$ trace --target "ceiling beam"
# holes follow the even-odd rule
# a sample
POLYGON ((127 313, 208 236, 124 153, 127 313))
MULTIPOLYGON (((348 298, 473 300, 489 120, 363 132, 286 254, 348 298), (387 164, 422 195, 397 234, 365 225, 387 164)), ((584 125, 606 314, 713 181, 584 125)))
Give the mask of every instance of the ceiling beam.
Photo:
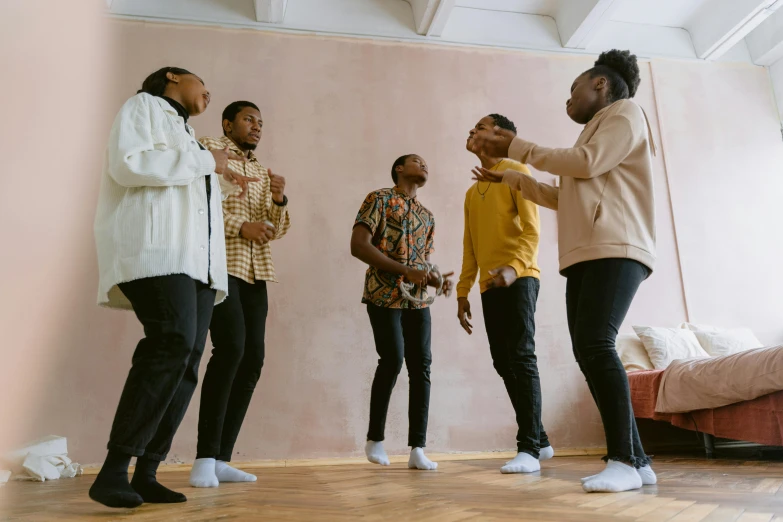
POLYGON ((456 0, 408 0, 412 7, 416 32, 421 35, 436 37, 441 36, 451 14, 456 4, 456 0))
POLYGON ((616 0, 559 0, 555 17, 563 47, 571 49, 585 49, 604 24, 611 19, 611 15, 620 2, 616 0))
POLYGON ((288 0, 254 0, 256 19, 258 22, 271 23, 283 23, 288 0))
POLYGON ((746 42, 753 61, 756 65, 770 66, 779 60, 783 58, 783 9, 780 9, 770 16, 746 37, 746 42))
POLYGON ((719 58, 749 34, 780 7, 783 6, 783 0, 710 0, 695 14, 693 23, 687 27, 690 33, 698 59, 715 60, 719 58))

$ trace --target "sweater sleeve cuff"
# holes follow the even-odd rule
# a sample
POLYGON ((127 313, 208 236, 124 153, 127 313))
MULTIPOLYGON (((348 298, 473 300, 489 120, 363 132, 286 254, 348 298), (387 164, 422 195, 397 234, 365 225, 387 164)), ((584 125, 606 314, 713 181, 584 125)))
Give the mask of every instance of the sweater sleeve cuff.
POLYGON ((457 298, 466 298, 468 297, 470 292, 470 288, 458 287, 457 290, 457 298))
POLYGON ((211 152, 207 150, 197 151, 197 163, 196 167, 197 173, 201 176, 206 176, 210 175, 215 172, 216 164, 214 157, 211 152))
POLYGON ((527 163, 527 157, 532 147, 532 144, 518 137, 515 137, 512 142, 509 148, 509 157, 522 163, 527 163))
POLYGON ((523 276, 527 270, 527 268, 521 260, 517 259, 513 259, 509 264, 515 271, 517 278, 519 278, 523 276))

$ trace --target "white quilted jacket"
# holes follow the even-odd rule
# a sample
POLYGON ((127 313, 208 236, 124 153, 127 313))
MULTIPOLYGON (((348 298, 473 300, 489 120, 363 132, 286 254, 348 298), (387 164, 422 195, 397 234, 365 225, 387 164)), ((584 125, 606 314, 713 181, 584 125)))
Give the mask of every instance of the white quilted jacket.
POLYGON ((204 177, 214 173, 215 162, 211 152, 200 149, 191 127, 186 132, 183 120, 172 106, 161 98, 142 93, 129 99, 119 112, 112 127, 105 157, 97 212, 94 226, 100 275, 98 301, 100 305, 113 308, 131 309, 131 304, 118 288, 118 283, 160 275, 185 274, 217 289, 216 304, 225 298, 227 291, 227 277, 224 233, 221 203, 221 175, 211 175, 212 199, 207 203, 204 177), (211 205, 211 239, 209 235, 207 204, 211 205))

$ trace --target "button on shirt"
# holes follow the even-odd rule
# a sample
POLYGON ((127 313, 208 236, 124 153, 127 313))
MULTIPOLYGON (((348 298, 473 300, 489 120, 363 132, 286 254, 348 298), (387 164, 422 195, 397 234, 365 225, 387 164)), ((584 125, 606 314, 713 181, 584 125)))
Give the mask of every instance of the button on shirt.
MULTIPOLYGON (((411 198, 395 187, 391 189, 382 189, 371 193, 367 196, 358 213, 354 226, 361 225, 368 227, 372 234, 372 244, 388 257, 404 265, 418 269, 425 269, 425 262, 434 251, 434 215, 420 203, 417 198, 411 198)), ((386 308, 409 308, 414 309, 427 308, 426 304, 413 303, 403 298, 399 289, 399 283, 403 280, 403 276, 386 272, 370 266, 367 271, 362 302, 386 308)), ((417 286, 411 293, 412 297, 423 299, 424 289, 417 286)))
MULTIPOLYGON (((238 173, 248 177, 257 178, 261 181, 248 184, 246 196, 241 199, 236 195, 230 195, 223 202, 223 220, 224 224, 228 273, 233 276, 252 284, 256 281, 278 282, 276 276, 269 242, 263 245, 240 237, 241 226, 246 222, 259 222, 270 221, 277 230, 273 239, 280 239, 286 234, 290 227, 287 199, 282 206, 273 201, 270 186, 270 179, 266 169, 259 162, 254 153, 250 151, 246 162, 229 160, 229 168, 238 173)), ((239 155, 246 156, 229 137, 224 136, 219 138, 207 137, 198 140, 209 150, 224 149, 227 145, 231 151, 239 155)))

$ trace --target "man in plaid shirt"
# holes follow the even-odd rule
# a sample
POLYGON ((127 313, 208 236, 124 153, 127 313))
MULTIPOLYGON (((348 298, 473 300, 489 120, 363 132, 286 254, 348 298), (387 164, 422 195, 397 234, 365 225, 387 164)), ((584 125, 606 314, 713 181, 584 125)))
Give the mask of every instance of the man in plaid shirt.
POLYGON ((262 180, 251 184, 244 196, 231 195, 223 203, 223 208, 228 274, 228 298, 215 308, 210 327, 211 338, 214 347, 203 382, 199 416, 197 454, 190 480, 193 487, 217 487, 220 482, 236 482, 255 481, 256 477, 229 466, 235 443, 263 366, 265 350, 265 325, 268 307, 266 282, 277 282, 269 242, 284 237, 290 226, 284 178, 261 166, 254 152, 261 138, 263 122, 258 107, 249 101, 236 101, 227 106, 222 115, 223 136, 218 138, 201 138, 201 142, 208 150, 227 149, 246 157, 247 162, 232 161, 230 167, 248 177, 262 180))

